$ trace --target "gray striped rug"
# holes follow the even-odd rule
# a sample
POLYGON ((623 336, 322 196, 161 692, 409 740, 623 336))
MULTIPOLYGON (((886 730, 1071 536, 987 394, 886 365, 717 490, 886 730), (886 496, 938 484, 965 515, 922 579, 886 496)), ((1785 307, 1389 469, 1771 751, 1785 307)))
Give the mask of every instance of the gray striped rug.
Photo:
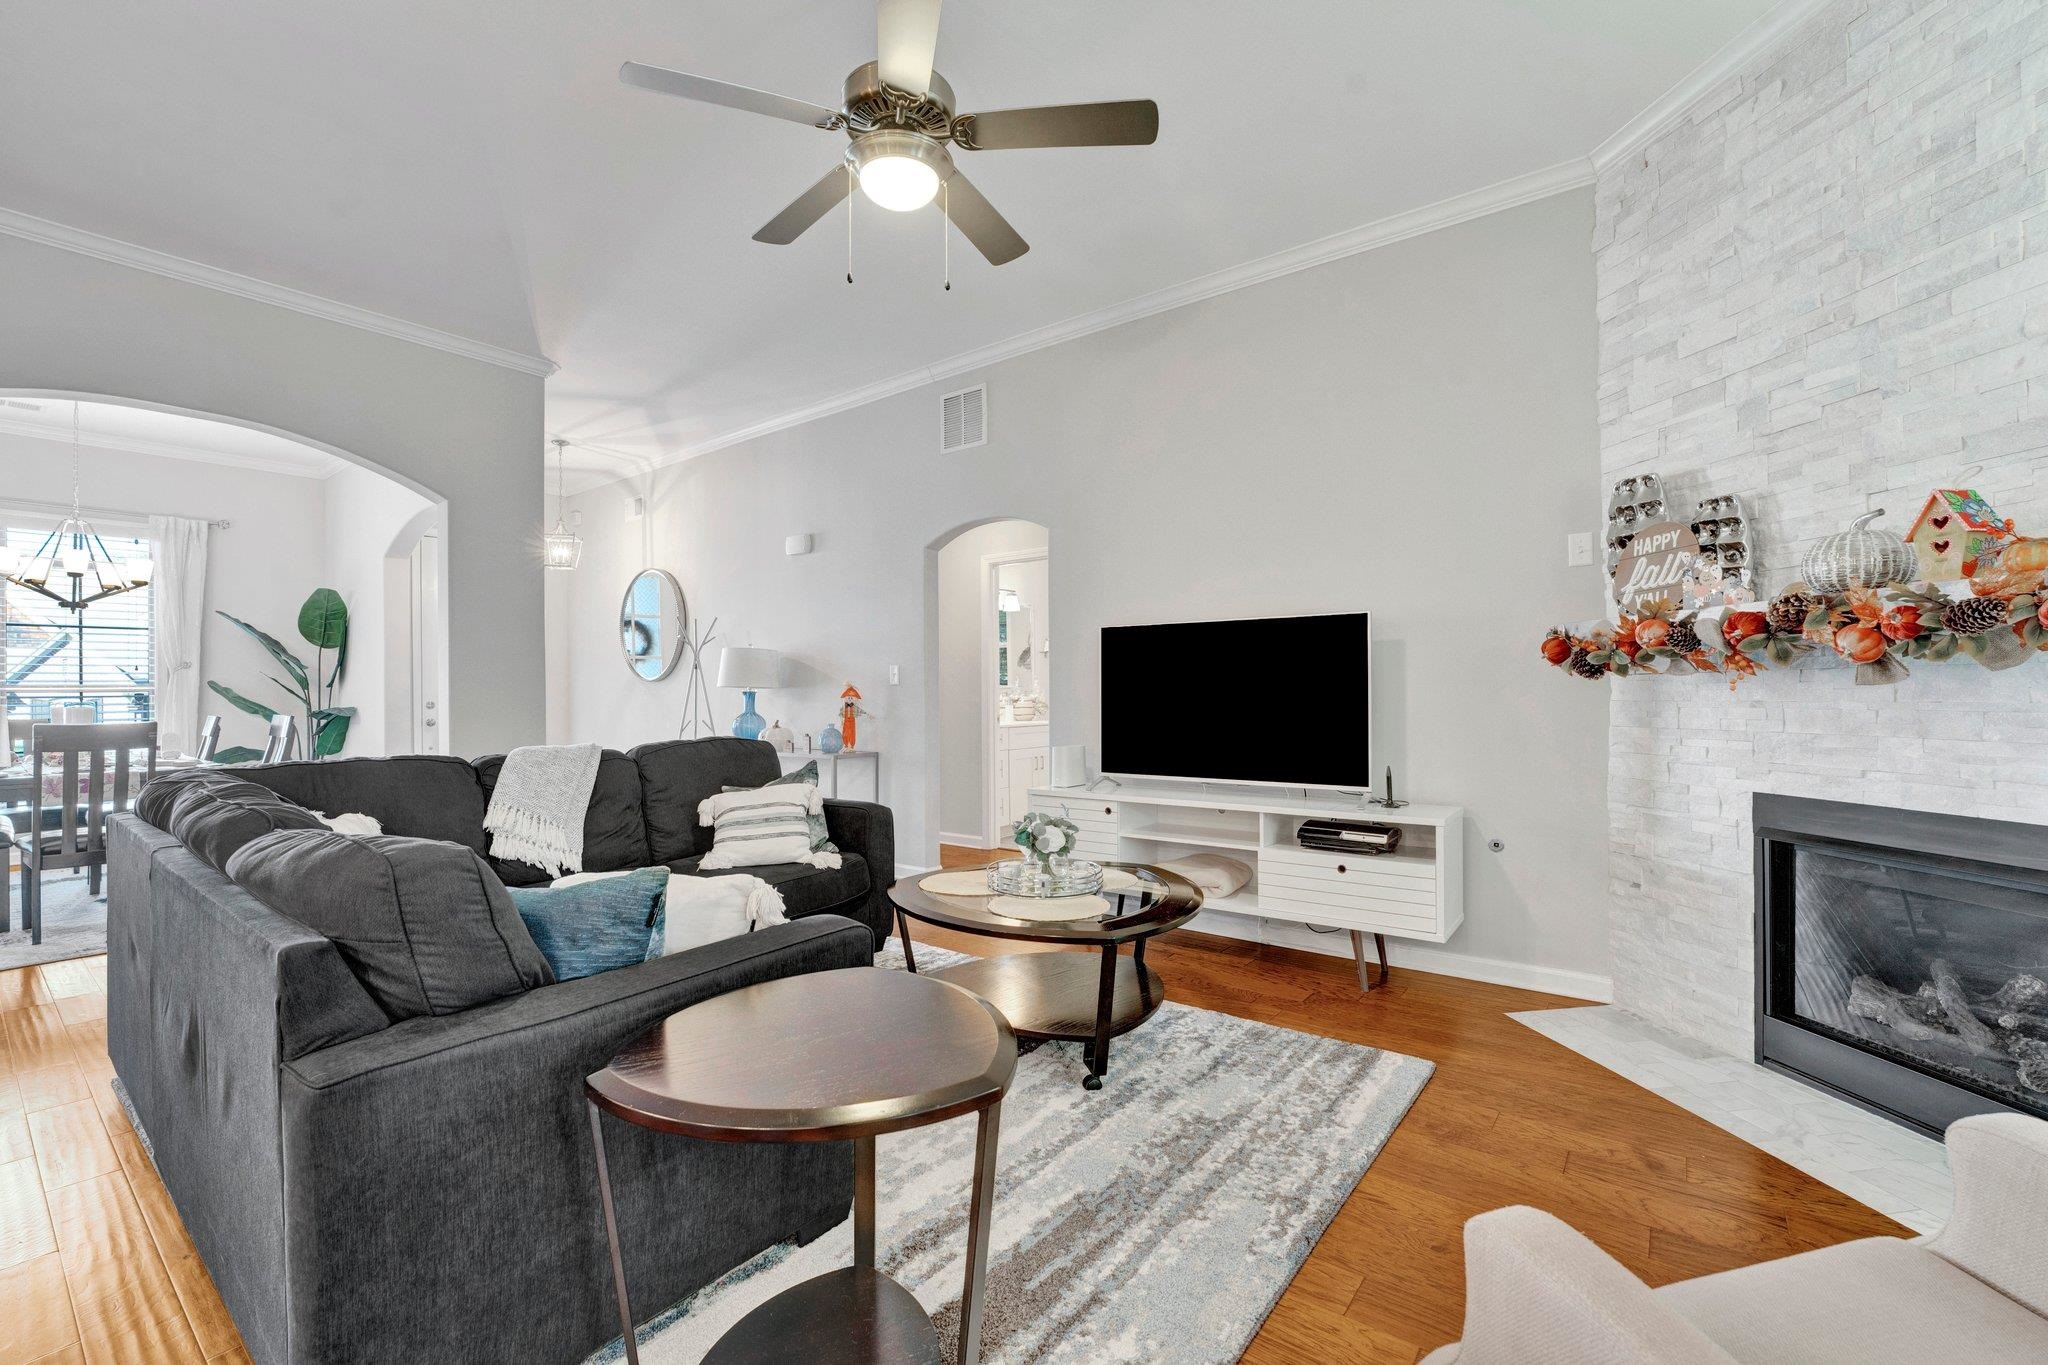
MULTIPOLYGON (((1112 1044, 1109 1081, 1101 1092, 1084 1092, 1078 1044, 1047 1045, 1021 1058, 1002 1116, 982 1358, 991 1362, 1223 1362, 1236 1360, 1427 1080, 1433 1063, 1167 1002, 1150 1021, 1112 1044)), ((960 1119, 878 1140, 879 1262, 932 1312, 949 1351, 957 1336, 974 1123, 960 1119)), ((642 1327, 640 1353, 647 1365, 694 1365, 725 1330, 769 1295, 851 1262, 851 1221, 805 1248, 773 1248, 642 1327)), ((921 964, 939 965, 958 956, 921 947, 921 964)), ((616 1341, 593 1361, 619 1359, 616 1341)), ((880 964, 901 965, 892 948, 880 964)))

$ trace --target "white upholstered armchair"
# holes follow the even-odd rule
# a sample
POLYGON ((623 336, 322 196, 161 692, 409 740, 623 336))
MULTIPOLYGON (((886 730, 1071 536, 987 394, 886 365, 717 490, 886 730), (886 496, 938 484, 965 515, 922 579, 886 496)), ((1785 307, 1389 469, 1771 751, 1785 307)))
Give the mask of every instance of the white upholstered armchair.
POLYGON ((1465 1227, 1467 1297, 1463 1340, 1427 1356, 1424 1365, 1726 1365, 1734 1363, 1968 1361, 1981 1365, 2048 1361, 2048 1123, 2011 1114, 1965 1118, 1950 1127, 1945 1138, 1955 1187, 1954 1215, 1939 1233, 1922 1239, 1869 1238, 1652 1290, 1569 1225, 1532 1207, 1510 1207, 1472 1218, 1465 1227))

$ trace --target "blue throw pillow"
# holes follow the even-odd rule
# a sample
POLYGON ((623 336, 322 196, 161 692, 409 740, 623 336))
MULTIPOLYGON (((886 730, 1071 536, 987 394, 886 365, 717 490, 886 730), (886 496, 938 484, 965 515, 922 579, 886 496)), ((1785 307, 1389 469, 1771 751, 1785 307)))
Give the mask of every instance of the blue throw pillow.
POLYGON ((508 888, 520 917, 559 981, 566 981, 661 957, 665 935, 665 899, 669 874, 667 868, 650 868, 551 887, 508 888))

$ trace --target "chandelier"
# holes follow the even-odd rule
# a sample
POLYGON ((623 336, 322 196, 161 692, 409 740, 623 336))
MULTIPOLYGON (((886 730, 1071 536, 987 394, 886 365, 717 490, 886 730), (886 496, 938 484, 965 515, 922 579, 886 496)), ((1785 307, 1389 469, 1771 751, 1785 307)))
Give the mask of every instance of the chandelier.
POLYGON ((543 536, 543 560, 545 568, 552 570, 574 570, 579 562, 582 549, 582 540, 567 528, 563 516, 562 450, 568 442, 562 439, 555 439, 557 498, 557 519, 554 529, 543 536))
POLYGON ((13 549, 0 544, 0 578, 51 599, 67 610, 77 612, 90 604, 116 594, 147 586, 152 581, 154 565, 147 557, 117 561, 90 522, 82 514, 80 472, 80 404, 74 400, 72 428, 72 471, 73 495, 71 515, 52 531, 32 554, 25 557, 13 549), (48 586, 52 577, 69 580, 68 588, 61 592, 48 586))

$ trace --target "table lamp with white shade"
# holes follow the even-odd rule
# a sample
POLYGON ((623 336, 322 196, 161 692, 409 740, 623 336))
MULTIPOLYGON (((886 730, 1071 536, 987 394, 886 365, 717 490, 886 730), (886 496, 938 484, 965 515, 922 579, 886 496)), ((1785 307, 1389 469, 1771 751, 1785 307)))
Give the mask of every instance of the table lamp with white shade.
POLYGON ((732 733, 741 738, 758 739, 766 727, 766 720, 756 711, 756 691, 781 686, 781 657, 778 651, 764 648, 729 646, 722 650, 716 683, 721 687, 742 689, 745 706, 733 724, 732 733))

